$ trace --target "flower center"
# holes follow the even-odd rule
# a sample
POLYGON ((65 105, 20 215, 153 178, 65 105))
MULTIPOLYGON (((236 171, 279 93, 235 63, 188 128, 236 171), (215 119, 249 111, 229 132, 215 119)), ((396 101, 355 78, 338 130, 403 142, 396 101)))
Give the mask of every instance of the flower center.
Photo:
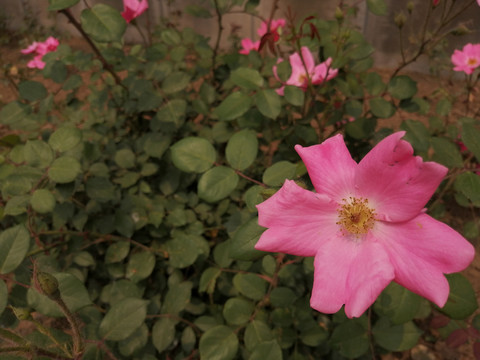
POLYGON ((479 59, 475 58, 471 57, 473 58, 468 58, 467 63, 467 65, 472 66, 477 66, 478 64, 478 60, 479 59))
POLYGON ((372 229, 375 222, 375 211, 369 207, 368 200, 369 199, 349 197, 348 199, 342 199, 342 203, 341 207, 337 209, 338 215, 338 220, 336 224, 341 226, 343 234, 349 233, 358 236, 366 234, 371 229, 372 229))

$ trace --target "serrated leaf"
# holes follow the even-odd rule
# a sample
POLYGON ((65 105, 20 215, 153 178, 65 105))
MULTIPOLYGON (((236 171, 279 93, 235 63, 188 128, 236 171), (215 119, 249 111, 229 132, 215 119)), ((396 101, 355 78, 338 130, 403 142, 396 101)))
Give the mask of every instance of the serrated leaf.
POLYGON ((476 159, 480 162, 480 132, 473 124, 467 123, 462 124, 462 131, 461 135, 462 137, 462 141, 467 148, 475 155, 476 159))
POLYGON ((411 143, 415 150, 422 152, 427 152, 429 147, 430 134, 428 130, 422 122, 408 119, 401 123, 401 129, 407 131, 407 132, 404 138, 407 141, 411 143))
POLYGON ((1 232, 0 237, 0 274, 6 274, 13 271, 21 264, 25 257, 30 246, 30 235, 24 225, 17 225, 1 232))
POLYGON ((450 293, 447 302, 444 307, 440 309, 440 310, 451 318, 460 320, 468 317, 478 308, 478 304, 475 292, 469 280, 459 273, 446 275, 450 286, 450 293))
POLYGON ((192 288, 192 283, 188 281, 185 281, 180 283, 172 285, 168 291, 166 295, 162 305, 161 312, 165 314, 177 314, 184 310, 187 305, 190 301, 192 288))
POLYGON ((26 80, 28 81, 23 81, 18 84, 18 90, 21 98, 30 101, 35 101, 43 99, 48 95, 48 93, 45 87, 42 83, 36 81, 26 80))
POLYGON ((214 163, 216 159, 216 151, 212 144, 207 139, 196 137, 186 137, 171 146, 172 161, 177 168, 185 172, 191 172, 202 173, 209 169, 214 163))
POLYGON ((130 336, 136 329, 142 325, 146 317, 146 307, 148 303, 147 301, 135 298, 126 298, 114 304, 105 315, 100 324, 98 330, 101 337, 106 340, 118 341, 123 340, 130 336))
POLYGON ((104 42, 121 41, 127 25, 119 11, 105 4, 97 4, 92 7, 84 10, 81 12, 81 22, 83 30, 95 40, 99 42, 104 42))
POLYGON ((463 173, 457 176, 454 185, 455 190, 461 193, 465 196, 471 201, 478 206, 480 206, 480 177, 476 174, 469 172, 463 173))
POLYGON ((255 161, 258 150, 258 142, 255 131, 244 129, 234 134, 229 140, 225 151, 226 159, 233 168, 239 170, 244 170, 250 166, 255 161))
POLYGON ((391 282, 381 294, 376 301, 374 305, 375 312, 381 316, 387 317, 392 324, 400 324, 412 320, 415 316, 421 304, 421 297, 413 293, 397 283, 391 282))
POLYGON ((264 79, 257 70, 251 68, 241 67, 231 72, 230 77, 231 81, 235 84, 248 90, 256 90, 264 85, 264 79))
POLYGON ((335 327, 331 337, 331 342, 338 350, 340 354, 348 358, 357 358, 366 353, 369 347, 369 341, 366 329, 357 321, 346 321, 335 327))
POLYGON ((81 166, 77 159, 67 156, 62 156, 54 161, 50 167, 48 173, 49 178, 53 181, 60 184, 67 183, 74 181, 76 177, 80 174, 81 170, 81 166))
POLYGON ((223 315, 227 323, 234 325, 240 325, 244 324, 248 322, 255 308, 254 303, 243 298, 239 297, 232 297, 227 300, 223 308, 223 315))
POLYGON ((185 89, 190 83, 191 76, 184 72, 178 71, 170 74, 166 77, 162 84, 162 89, 165 93, 170 94, 178 92, 185 89))
POLYGON ((72 149, 80 143, 82 139, 82 134, 80 130, 76 128, 72 127, 61 127, 54 132, 49 138, 48 143, 53 150, 60 152, 64 152, 72 149))
POLYGON ((392 103, 382 98, 374 98, 369 101, 370 109, 373 115, 379 118, 388 118, 394 115, 395 111, 395 109, 392 104, 392 103))
POLYGON ((34 211, 41 214, 45 214, 53 211, 55 207, 56 203, 55 197, 53 195, 49 190, 45 189, 37 189, 32 195, 30 202, 32 207, 34 211))
POLYGON ((207 360, 231 360, 236 358, 239 343, 236 335, 228 326, 220 325, 207 330, 200 339, 199 348, 201 358, 207 360))
POLYGON ((283 184, 286 179, 292 179, 295 177, 297 165, 287 161, 279 161, 274 164, 265 170, 262 180, 264 184, 275 187, 283 184))
POLYGON ((231 242, 230 251, 229 255, 233 258, 240 260, 253 260, 262 257, 265 253, 261 251, 255 249, 254 247, 261 235, 266 229, 258 225, 258 219, 255 217, 244 224, 236 231, 231 242))
POLYGON ((395 98, 400 100, 410 98, 414 96, 417 92, 417 83, 408 76, 404 75, 400 75, 393 78, 390 82, 388 86, 388 92, 395 98))
POLYGON ((43 141, 39 140, 30 140, 25 143, 24 151, 23 151, 26 163, 31 166, 43 169, 50 165, 53 160, 53 153, 51 148, 48 144, 43 141))
POLYGON ((454 167, 461 168, 463 165, 463 160, 459 150, 457 146, 454 143, 444 138, 431 137, 430 141, 434 151, 433 160, 442 164, 450 168, 454 167))
POLYGON ((227 121, 236 119, 246 113, 250 108, 252 104, 252 98, 246 94, 239 91, 231 94, 226 98, 222 102, 213 112, 214 117, 215 115, 220 120, 227 121))
POLYGON ((254 97, 256 105, 259 111, 265 116, 272 119, 276 119, 280 113, 281 109, 281 98, 274 90, 268 89, 264 89, 257 92, 254 97))
POLYGON ((420 329, 416 327, 414 323, 410 321, 402 324, 396 325, 391 324, 386 318, 380 318, 374 326, 372 331, 375 341, 384 348, 391 351, 404 351, 414 347, 417 343, 422 333, 420 329))
POLYGON ((261 300, 264 296, 266 292, 267 286, 267 282, 263 279, 256 275, 251 273, 244 274, 240 273, 234 276, 233 281, 234 287, 242 294, 248 298, 254 300, 261 300))
POLYGON ((217 166, 202 174, 198 182, 198 197, 208 202, 216 202, 228 196, 237 186, 239 179, 239 177, 233 169, 223 166, 217 166))
POLYGON ((126 278, 127 278, 136 283, 148 277, 152 272, 155 266, 155 257, 152 252, 146 251, 135 253, 130 257, 127 265, 126 274, 126 278))
POLYGON ((161 318, 155 322, 152 331, 152 340, 153 344, 159 353, 161 353, 167 349, 173 341, 175 337, 175 321, 172 319, 164 317, 166 318, 161 318))

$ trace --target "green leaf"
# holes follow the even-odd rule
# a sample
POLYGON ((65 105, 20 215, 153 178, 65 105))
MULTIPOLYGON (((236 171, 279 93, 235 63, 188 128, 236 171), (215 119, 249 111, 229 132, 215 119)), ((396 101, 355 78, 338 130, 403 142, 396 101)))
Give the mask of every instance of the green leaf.
POLYGON ((254 247, 261 235, 266 229, 258 225, 258 220, 256 217, 251 219, 240 227, 234 234, 231 242, 230 251, 230 257, 240 260, 254 260, 263 256, 265 253, 261 251, 255 249, 254 247))
MULTIPOLYGON (((287 307, 293 305, 293 304, 297 298, 297 297, 294 292, 290 288, 286 287, 277 287, 272 290, 270 295, 270 299, 272 306, 277 307, 287 307)), ((265 260, 269 257, 264 257, 265 260)))
POLYGON ((263 279, 256 275, 252 273, 242 274, 244 273, 239 273, 234 276, 233 280, 233 284, 236 289, 242 294, 248 298, 254 300, 261 300, 265 295, 267 287, 267 282, 263 279))
POLYGON ((404 75, 400 75, 393 78, 390 82, 388 86, 388 92, 395 98, 400 100, 410 98, 414 96, 417 92, 417 83, 408 76, 404 75))
POLYGON ((33 194, 30 201, 32 207, 34 211, 38 213, 43 214, 51 212, 54 210, 56 203, 55 197, 53 195, 49 190, 45 189, 37 189, 33 194))
POLYGON ((212 144, 206 139, 198 137, 186 137, 170 147, 173 163, 177 168, 185 172, 191 172, 202 173, 209 169, 214 163, 216 159, 216 151, 212 144))
POLYGON ((80 143, 82 139, 82 134, 80 130, 76 128, 64 126, 56 130, 49 138, 48 143, 53 150, 60 152, 64 152, 72 149, 80 143))
POLYGON ((391 351, 399 351, 397 352, 408 350, 416 345, 422 333, 422 331, 416 327, 414 323, 410 321, 399 325, 392 325, 387 318, 380 318, 374 326, 372 331, 375 341, 384 348, 391 351))
POLYGON ((177 314, 184 310, 190 301, 192 288, 192 283, 188 281, 184 281, 184 282, 173 284, 168 291, 162 304, 161 313, 166 314, 177 314))
POLYGON ((436 109, 437 114, 441 116, 446 116, 451 113, 452 103, 446 98, 442 98, 444 99, 441 99, 437 102, 436 109))
POLYGON ((367 6, 369 10, 369 11, 378 16, 383 16, 387 15, 387 5, 385 1, 386 0, 367 0, 367 6))
POLYGON ((196 260, 198 256, 201 252, 201 247, 205 241, 205 239, 198 235, 180 233, 176 233, 173 239, 169 240, 165 243, 165 249, 169 256, 169 261, 170 265, 176 268, 184 268, 189 266, 193 264, 196 260))
POLYGON ((440 309, 440 310, 451 318, 459 320, 465 319, 477 310, 478 304, 475 292, 469 280, 459 273, 446 275, 450 286, 450 293, 447 302, 444 307, 440 309))
POLYGON ((270 89, 264 89, 257 92, 254 96, 255 102, 260 112, 265 116, 272 119, 276 119, 280 113, 281 109, 281 98, 274 90, 270 89))
POLYGON ((167 94, 172 94, 180 91, 185 89, 189 85, 191 78, 191 76, 184 72, 178 71, 170 74, 166 77, 162 84, 163 91, 167 94))
POLYGON ((427 152, 429 147, 430 134, 428 130, 422 122, 415 120, 406 119, 401 125, 401 129, 407 131, 407 132, 404 138, 406 141, 410 142, 416 151, 423 152, 427 152))
POLYGON ((107 178, 101 177, 92 177, 87 180, 85 186, 87 195, 92 199, 102 203, 110 201, 115 199, 115 187, 107 178))
POLYGON ((240 170, 244 170, 250 166, 255 161, 258 150, 258 142, 255 131, 244 129, 234 134, 230 139, 227 144, 225 152, 226 158, 230 165, 235 169, 240 170))
POLYGON ((65 9, 71 7, 79 2, 81 0, 49 0, 49 6, 47 9, 47 10, 52 11, 56 11, 65 9))
POLYGON ((104 262, 105 260, 105 264, 109 264, 119 262, 125 259, 129 253, 130 251, 130 243, 127 241, 119 241, 112 244, 108 247, 106 252, 104 262))
POLYGON ((346 321, 335 327, 331 337, 331 344, 338 348, 340 354, 345 357, 350 358, 358 358, 367 352, 369 347, 369 343, 367 331, 359 321, 346 321))
POLYGON ((454 186, 455 190, 461 193, 477 206, 480 206, 480 177, 476 174, 469 172, 458 175, 455 181, 454 186))
POLYGON ((150 133, 145 135, 144 142, 145 140, 143 147, 146 154, 152 157, 160 159, 168 148, 170 144, 171 139, 167 136, 162 134, 156 133, 150 133))
POLYGON ((255 347, 252 353, 249 358, 249 360, 282 360, 282 350, 277 341, 275 339, 270 341, 262 342, 255 347))
POLYGON ((126 278, 136 283, 150 276, 154 268, 155 264, 155 257, 152 252, 146 251, 140 251, 142 252, 135 253, 130 257, 127 265, 126 274, 126 278))
POLYGON ((459 150, 457 146, 454 143, 444 138, 431 137, 430 141, 434 151, 433 160, 442 164, 450 168, 455 167, 459 168, 463 167, 463 160, 459 150))
POLYGON ((5 280, 0 279, 0 314, 2 314, 6 307, 8 302, 8 289, 6 283, 3 281, 5 280))
POLYGON ((76 177, 80 174, 81 170, 81 166, 79 162, 74 158, 67 156, 62 156, 54 161, 49 169, 48 174, 49 178, 53 181, 57 183, 68 183, 74 181, 76 177))
POLYGON ((292 163, 288 161, 279 161, 274 164, 265 170, 262 180, 264 184, 274 187, 281 186, 286 179, 291 179, 295 178, 297 165, 292 163))
POLYGON ((31 166, 43 169, 47 167, 52 163, 53 159, 53 153, 51 148, 48 144, 43 141, 39 140, 28 140, 25 145, 24 150, 24 155, 26 163, 31 166))
POLYGON ((245 346, 248 350, 253 351, 255 347, 264 342, 271 341, 274 337, 272 332, 270 328, 263 321, 257 320, 252 320, 247 326, 245 330, 244 336, 244 340, 245 346))
POLYGON ((201 336, 199 344, 199 350, 201 359, 206 360, 231 360, 236 358, 239 343, 236 334, 228 327, 223 325, 219 325, 208 330, 201 336))
POLYGON ((378 74, 374 72, 370 72, 366 74, 365 83, 366 88, 369 93, 374 96, 380 95, 381 92, 385 90, 385 85, 382 80, 382 77, 378 74))
POLYGON ((119 341, 127 338, 137 329, 142 325, 145 320, 147 311, 147 301, 135 298, 126 298, 116 303, 110 308, 101 322, 98 330, 101 337, 106 340, 119 341))
POLYGON ((202 174, 198 182, 198 196, 202 199, 208 202, 216 202, 228 196, 237 186, 239 179, 239 177, 233 169, 223 166, 217 166, 202 174))
POLYGON ((127 24, 121 15, 119 11, 105 4, 97 4, 90 8, 83 10, 81 14, 81 22, 83 30, 96 41, 101 42, 120 42, 126 29, 127 24))
POLYGON ((415 316, 421 304, 421 297, 413 293, 397 283, 391 282, 381 294, 376 301, 374 305, 375 311, 378 315, 386 317, 390 320, 392 324, 400 324, 412 320, 415 316))
POLYGON ((168 348, 175 338, 175 322, 173 319, 164 317, 166 318, 161 318, 155 322, 152 331, 152 340, 153 344, 160 354, 168 348))
POLYGON ((219 120, 223 120, 225 121, 237 119, 249 110, 252 104, 252 98, 248 95, 239 91, 231 94, 226 98, 222 102, 218 107, 214 110, 212 115, 216 116, 219 120))
POLYGON ((114 156, 114 160, 116 164, 122 168, 127 169, 134 167, 136 158, 135 155, 132 150, 131 150, 127 148, 117 150, 114 156))
POLYGON ((467 123, 463 123, 461 137, 462 135, 462 141, 469 151, 473 153, 479 163, 480 161, 480 131, 473 124, 467 123))
POLYGON ((24 118, 28 116, 29 111, 30 107, 18 101, 14 101, 9 103, 2 107, 0 111, 0 122, 5 125, 11 126, 21 122, 24 118))
POLYGON ((252 302, 240 297, 232 297, 227 300, 223 308, 223 315, 227 323, 234 325, 240 325, 244 324, 248 322, 255 308, 255 306, 252 302))
POLYGON ((48 93, 45 87, 42 83, 36 81, 26 80, 28 81, 23 81, 18 84, 18 90, 21 98, 30 101, 35 101, 43 99, 48 95, 48 93))
POLYGON ((214 267, 210 267, 205 270, 202 274, 200 280, 199 286, 198 288, 199 292, 206 292, 209 294, 213 294, 218 277, 221 275, 222 271, 218 268, 214 267))
POLYGON ((395 113, 395 109, 392 104, 392 103, 382 98, 374 98, 369 101, 370 106, 370 109, 373 115, 379 118, 387 118, 391 117, 395 113))
POLYGON ((118 345, 119 350, 122 355, 127 357, 131 357, 135 352, 145 347, 148 341, 149 337, 149 330, 146 324, 144 323, 127 338, 121 341, 118 345))
MULTIPOLYGON (((75 312, 87 306, 91 305, 91 301, 88 293, 83 283, 74 275, 67 273, 54 273, 53 276, 58 280, 61 297, 70 311, 75 312)), ((28 304, 42 314, 47 316, 60 317, 65 315, 60 310, 57 304, 44 295, 40 294, 33 287, 28 290, 27 295, 28 304)))
POLYGON ((230 77, 231 81, 235 84, 248 90, 256 90, 264 85, 264 79, 257 70, 251 68, 241 67, 231 72, 230 77))
POLYGON ((29 233, 24 225, 17 225, 1 232, 0 237, 0 274, 6 274, 13 271, 21 264, 25 257, 30 246, 30 238, 29 233))
POLYGON ((287 85, 284 89, 284 96, 286 101, 295 106, 303 106, 303 105, 305 101, 305 95, 304 91, 300 88, 296 86, 287 85))

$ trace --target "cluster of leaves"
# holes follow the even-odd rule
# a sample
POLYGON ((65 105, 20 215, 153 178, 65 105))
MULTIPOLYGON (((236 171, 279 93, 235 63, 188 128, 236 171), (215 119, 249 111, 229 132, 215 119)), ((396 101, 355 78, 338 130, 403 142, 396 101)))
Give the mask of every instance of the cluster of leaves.
MULTIPOLYGON (((418 96, 416 82, 404 74, 386 80, 371 70, 373 49, 342 15, 333 20, 307 19, 296 26, 292 20, 281 45, 285 57, 303 45, 326 58, 331 56, 340 72, 336 78, 305 92, 294 86, 286 86, 283 98, 274 91, 272 68, 277 62, 278 45, 242 56, 235 50, 222 54, 190 28, 158 27, 150 45, 123 46, 122 39, 127 26, 119 11, 101 3, 83 11, 79 23, 68 10, 79 0, 50 0, 50 10, 65 13, 93 44, 94 54, 73 50, 65 44, 43 58, 47 63, 41 75, 62 87, 59 93, 48 92, 42 81, 23 79, 18 83, 19 98, 1 108, 0 123, 13 131, 1 140, 0 189, 2 197, 0 247, 0 284, 1 338, 9 347, 0 348, 5 359, 33 356, 49 358, 118 359, 244 359, 371 358, 372 353, 409 350, 422 338, 433 343, 438 332, 429 326, 432 316, 440 311, 454 321, 443 324, 443 336, 470 324, 466 319, 477 309, 477 300, 469 282, 461 274, 450 275, 451 295, 444 309, 434 309, 430 303, 396 284, 389 285, 367 315, 350 321, 342 311, 330 317, 312 310, 308 304, 313 275, 313 260, 257 252, 253 247, 263 230, 257 223, 255 206, 289 178, 308 183, 305 168, 293 150, 294 144, 315 145, 334 132, 344 131, 350 150, 359 160, 378 139, 394 131, 378 122, 397 113, 430 116, 428 123, 405 119, 401 126, 418 154, 448 166, 452 170, 431 208, 434 216, 456 225, 470 239, 478 238, 478 208, 480 204, 480 178, 474 173, 475 161, 480 161, 480 133, 478 120, 466 116, 454 123, 449 123, 453 98, 445 97, 436 102, 418 96), (50 296, 43 283, 32 286, 32 263, 34 278, 39 270, 56 278, 62 299, 50 296), (39 315, 54 318, 74 313, 77 320, 48 327, 39 315), (22 338, 14 332, 20 323, 30 322, 35 330, 22 338), (457 144, 459 137, 469 151, 462 153, 457 144), (453 215, 464 208, 466 216, 453 215), (72 346, 61 345, 71 339, 72 346)), ((215 9, 189 8, 192 12, 221 17, 237 5, 253 12, 255 1, 215 1, 215 9)), ((291 72, 287 61, 278 65, 278 76, 286 80, 291 72)), ((385 12, 383 1, 367 1, 375 13, 385 12)), ((347 16, 353 9, 339 9, 347 16)))

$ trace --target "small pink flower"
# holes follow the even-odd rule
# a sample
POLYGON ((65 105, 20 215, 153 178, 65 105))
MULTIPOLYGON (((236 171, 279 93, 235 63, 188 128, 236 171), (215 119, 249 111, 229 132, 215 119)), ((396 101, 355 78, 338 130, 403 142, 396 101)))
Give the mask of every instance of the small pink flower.
MULTIPOLYGON (((433 0, 433 6, 437 6, 438 5, 440 0, 433 0)), ((479 1, 480 1, 480 0, 477 0, 479 1)))
POLYGON ((149 5, 148 4, 148 0, 123 0, 124 7, 124 11, 121 13, 122 17, 126 20, 127 23, 129 23, 135 18, 139 16, 148 9, 149 5))
POLYGON ((468 74, 472 74, 475 69, 480 66, 480 44, 473 44, 469 43, 464 46, 462 51, 458 50, 455 50, 451 57, 451 62, 455 65, 453 69, 455 71, 462 71, 468 74))
POLYGON ((32 68, 44 69, 46 63, 42 60, 44 55, 50 52, 55 52, 60 42, 54 37, 50 37, 43 42, 33 42, 30 46, 25 49, 21 50, 21 53, 26 54, 34 53, 36 54, 33 60, 32 60, 27 63, 27 67, 32 68))
POLYGON ((268 32, 272 33, 274 37, 274 41, 278 41, 280 36, 281 28, 285 27, 286 23, 285 19, 279 19, 275 20, 271 20, 270 25, 270 31, 267 30, 268 22, 262 22, 261 27, 257 30, 257 34, 261 37, 262 37, 268 32))
POLYGON ((406 132, 396 132, 378 143, 358 164, 352 159, 341 135, 336 135, 321 144, 304 148, 299 145, 294 146, 306 166, 316 192, 309 191, 299 186, 293 181, 287 179, 279 191, 258 206, 258 221, 261 226, 268 228, 262 235, 255 246, 257 250, 286 253, 298 256, 315 257, 313 289, 310 303, 313 308, 324 313, 336 313, 345 303, 345 313, 349 318, 361 316, 392 280, 442 307, 446 303, 449 292, 448 282, 443 274, 457 272, 466 268, 474 258, 475 251, 472 245, 453 229, 426 214, 424 207, 449 170, 436 162, 424 162, 421 157, 413 155, 413 148, 409 143, 401 139, 406 132))
POLYGON ((248 55, 252 50, 254 51, 258 51, 260 45, 260 41, 253 42, 252 40, 248 38, 245 38, 241 40, 242 49, 238 52, 241 54, 243 54, 248 55))
MULTIPOLYGON (((285 83, 284 85, 293 85, 306 90, 310 80, 313 85, 320 84, 335 77, 338 73, 338 69, 331 68, 332 59, 330 57, 324 62, 316 66, 314 60, 313 56, 308 47, 302 47, 301 52, 305 65, 302 61, 302 59, 298 53, 290 55, 289 59, 292 70, 290 77, 285 83)), ((273 71, 276 78, 280 81, 280 80, 277 74, 277 66, 273 66, 273 71)), ((276 90, 279 95, 283 95, 284 87, 283 85, 282 87, 276 90)))

